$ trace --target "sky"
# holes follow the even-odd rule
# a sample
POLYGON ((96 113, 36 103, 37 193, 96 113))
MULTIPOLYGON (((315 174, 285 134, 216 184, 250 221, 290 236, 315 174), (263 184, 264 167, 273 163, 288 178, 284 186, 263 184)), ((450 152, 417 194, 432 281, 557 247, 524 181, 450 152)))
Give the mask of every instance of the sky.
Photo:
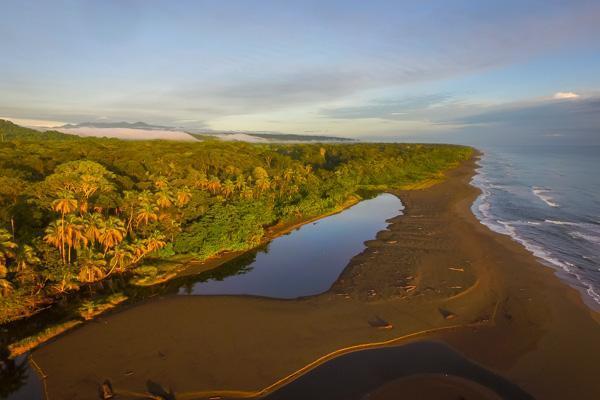
POLYGON ((365 140, 454 142, 467 144, 496 143, 600 144, 600 2, 571 0, 435 1, 335 1, 235 0, 223 1, 117 0, 87 1, 3 0, 0 4, 0 115, 45 125, 91 121, 137 121, 172 126, 218 130, 261 131, 342 136, 365 140))

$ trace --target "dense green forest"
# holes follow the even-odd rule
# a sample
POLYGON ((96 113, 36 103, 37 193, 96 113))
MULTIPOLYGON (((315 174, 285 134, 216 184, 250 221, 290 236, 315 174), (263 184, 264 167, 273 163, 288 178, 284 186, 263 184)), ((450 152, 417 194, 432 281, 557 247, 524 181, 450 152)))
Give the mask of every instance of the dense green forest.
POLYGON ((116 139, 81 138, 56 132, 39 132, 0 121, 0 323, 17 318, 84 286, 127 272, 134 276, 156 276, 159 272, 149 261, 188 257, 202 260, 225 251, 246 250, 260 243, 267 227, 317 216, 339 208, 362 189, 383 190, 417 183, 440 176, 441 171, 470 156, 471 148, 446 145, 396 144, 256 144, 209 141, 195 143, 160 141, 124 141, 116 139))

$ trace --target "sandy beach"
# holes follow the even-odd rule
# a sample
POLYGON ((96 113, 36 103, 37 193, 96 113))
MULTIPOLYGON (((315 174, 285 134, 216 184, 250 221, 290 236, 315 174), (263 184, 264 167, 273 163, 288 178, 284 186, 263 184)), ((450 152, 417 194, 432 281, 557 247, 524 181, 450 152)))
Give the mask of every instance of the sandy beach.
MULTIPOLYGON (((99 384, 108 378, 120 398, 143 398, 159 388, 176 393, 178 399, 274 397, 285 386, 336 357, 359 350, 385 346, 398 346, 424 340, 444 343, 471 362, 506 379, 536 399, 600 399, 600 315, 585 306, 578 292, 557 279, 553 270, 545 266, 509 237, 493 233, 474 217, 470 208, 479 191, 468 184, 475 171, 474 159, 449 172, 446 180, 430 188, 396 192, 405 206, 404 214, 391 220, 388 229, 379 233, 361 254, 356 255, 327 293, 293 301, 244 296, 167 296, 115 310, 36 349, 31 356, 44 375, 48 399, 97 399, 99 384)), ((388 383, 373 392, 373 399, 395 398, 394 393, 421 393, 424 398, 439 398, 440 391, 469 398, 495 398, 493 393, 464 382, 422 376, 388 383)))

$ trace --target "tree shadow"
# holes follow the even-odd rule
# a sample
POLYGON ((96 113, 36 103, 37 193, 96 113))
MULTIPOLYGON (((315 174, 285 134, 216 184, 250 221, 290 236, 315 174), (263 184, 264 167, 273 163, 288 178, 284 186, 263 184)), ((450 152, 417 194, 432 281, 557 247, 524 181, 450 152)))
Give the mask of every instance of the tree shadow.
POLYGON ((7 398, 11 393, 15 392, 27 383, 29 373, 27 360, 26 357, 20 357, 20 360, 9 359, 8 357, 0 356, 0 399, 7 398))

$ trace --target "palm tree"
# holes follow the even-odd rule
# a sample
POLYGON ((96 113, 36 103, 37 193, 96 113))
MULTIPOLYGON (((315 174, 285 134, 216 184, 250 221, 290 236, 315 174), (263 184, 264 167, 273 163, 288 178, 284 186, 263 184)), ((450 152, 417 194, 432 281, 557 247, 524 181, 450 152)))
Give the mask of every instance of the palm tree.
POLYGON ((263 177, 256 179, 256 187, 260 193, 261 193, 269 189, 271 185, 268 177, 263 177))
POLYGON ((205 173, 200 171, 192 170, 194 171, 190 171, 190 181, 193 187, 197 189, 203 189, 207 188, 208 180, 205 173))
POLYGON ((137 211, 136 222, 138 226, 143 223, 146 225, 150 222, 158 220, 158 207, 151 203, 142 203, 137 211))
POLYGON ((7 231, 3 229, 0 229, 0 265, 6 266, 8 258, 15 258, 15 249, 17 248, 17 244, 12 241, 12 235, 7 231))
POLYGON ((154 199, 153 196, 152 192, 148 191, 149 190, 145 190, 137 194, 137 199, 140 204, 152 203, 154 199))
POLYGON ((64 231, 63 240, 67 246, 67 261, 70 265, 71 261, 71 251, 74 247, 74 249, 79 249, 83 246, 87 246, 88 240, 85 233, 86 227, 84 223, 82 218, 71 215, 70 214, 63 223, 63 233, 64 231))
POLYGON ((141 260, 148 252, 147 249, 146 243, 145 239, 144 241, 137 239, 131 246, 131 251, 133 256, 132 259, 131 264, 135 264, 141 260))
POLYGON ((246 186, 246 182, 245 178, 243 174, 238 174, 235 180, 235 187, 240 193, 245 186, 246 186))
POLYGON ((82 254, 82 255, 77 261, 79 268, 78 280, 81 282, 90 283, 98 281, 105 277, 105 273, 104 268, 106 265, 106 261, 100 256, 91 252, 87 251, 82 254))
POLYGON ((263 192, 268 189, 269 189, 270 185, 270 182, 269 177, 267 172, 264 168, 260 167, 255 167, 253 171, 253 173, 255 180, 255 185, 258 190, 259 193, 263 192))
POLYGON ((228 198, 233 193, 235 189, 235 185, 234 184, 230 179, 226 179, 223 184, 221 188, 221 192, 225 198, 228 198))
POLYGON ((104 228, 105 222, 103 217, 98 213, 94 213, 87 215, 84 222, 85 224, 85 234, 88 240, 93 246, 97 241, 100 242, 101 238, 104 228))
POLYGON ((60 212, 61 216, 61 231, 62 233, 61 238, 62 242, 60 246, 64 264, 65 260, 65 240, 66 240, 64 223, 65 215, 70 213, 76 210, 78 205, 73 193, 69 190, 61 190, 57 195, 59 196, 52 203, 52 207, 54 211, 60 212))
POLYGON ((154 183, 155 187, 161 190, 163 190, 167 188, 168 186, 168 182, 167 178, 163 176, 160 176, 154 179, 154 183))
POLYGON ((123 221, 116 217, 111 216, 105 221, 104 225, 103 230, 100 237, 100 242, 104 248, 105 255, 107 251, 122 242, 127 232, 124 226, 123 221))
POLYGON ((221 183, 219 179, 220 178, 214 177, 216 176, 211 176, 211 177, 207 184, 207 189, 211 191, 215 196, 217 192, 218 192, 221 187, 221 183))
POLYGON ((64 224, 58 220, 50 223, 45 231, 44 241, 49 244, 55 247, 59 250, 63 263, 66 263, 65 257, 64 240, 64 224))
POLYGON ((132 248, 130 245, 123 243, 119 243, 110 253, 111 258, 110 259, 109 264, 111 268, 107 275, 107 276, 111 274, 114 270, 119 271, 124 271, 128 266, 132 264, 134 257, 132 248))
POLYGON ((5 297, 11 294, 13 290, 13 286, 10 281, 6 280, 6 276, 5 272, 3 275, 2 267, 0 267, 0 297, 5 297))
POLYGON ((149 237, 144 240, 144 241, 146 248, 146 252, 149 253, 162 248, 166 245, 165 236, 159 232, 158 231, 154 231, 149 237))
POLYGON ((52 202, 52 207, 54 211, 60 212, 62 216, 63 216, 76 210, 77 209, 78 203, 74 196, 72 192, 67 190, 63 190, 58 193, 58 197, 52 202))
POLYGON ((283 173, 283 178, 286 182, 290 182, 293 178, 294 174, 294 172, 291 168, 287 168, 283 173))
POLYGON ((21 284, 29 280, 35 280, 35 274, 32 269, 33 266, 39 264, 41 261, 37 255, 32 247, 28 245, 21 245, 19 249, 16 254, 15 261, 15 271, 17 275, 17 279, 21 284))
POLYGON ((156 203, 159 207, 164 208, 168 208, 172 206, 173 204, 170 193, 166 190, 162 190, 157 193, 156 194, 156 203))
POLYGON ((135 209, 137 204, 141 203, 139 194, 133 191, 125 191, 123 198, 123 203, 122 205, 128 215, 127 229, 128 233, 132 231, 132 226, 135 214, 135 209))
POLYGON ((4 229, 0 229, 0 295, 5 296, 9 295, 12 291, 13 287, 10 281, 7 279, 8 269, 7 267, 8 259, 15 257, 15 250, 17 246, 11 239, 12 237, 10 233, 4 229))
POLYGON ((183 186, 185 187, 179 189, 176 194, 176 201, 178 206, 181 207, 185 206, 191 200, 192 196, 190 190, 187 186, 183 186))

